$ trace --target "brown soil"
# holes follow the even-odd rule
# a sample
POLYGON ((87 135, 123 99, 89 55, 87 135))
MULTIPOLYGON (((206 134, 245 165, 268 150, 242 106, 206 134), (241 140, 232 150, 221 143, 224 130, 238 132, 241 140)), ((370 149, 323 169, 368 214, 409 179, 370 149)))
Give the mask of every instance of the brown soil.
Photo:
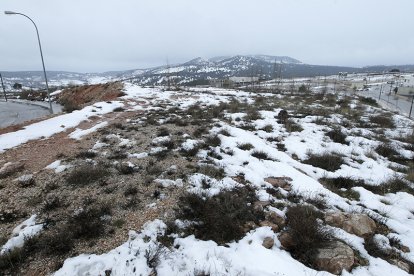
POLYGON ((90 85, 68 88, 63 91, 57 95, 57 101, 65 106, 65 103, 70 102, 76 106, 81 107, 93 104, 93 103, 103 101, 111 101, 123 95, 124 95, 122 91, 123 85, 121 82, 115 82, 111 83, 90 85))

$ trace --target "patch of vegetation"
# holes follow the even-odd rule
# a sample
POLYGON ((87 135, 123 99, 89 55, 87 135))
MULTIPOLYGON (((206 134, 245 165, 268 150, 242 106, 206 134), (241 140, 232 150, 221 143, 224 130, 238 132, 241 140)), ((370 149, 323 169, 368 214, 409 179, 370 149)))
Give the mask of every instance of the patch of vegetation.
POLYGON ((304 205, 299 205, 297 206, 292 206, 288 207, 286 214, 287 219, 286 220, 288 232, 292 237, 294 244, 289 248, 287 248, 293 257, 299 260, 305 264, 311 267, 318 249, 322 247, 328 242, 332 240, 332 236, 331 233, 323 229, 318 223, 318 219, 322 219, 323 214, 310 206, 304 205))
POLYGON ((121 150, 116 150, 112 152, 111 152, 107 158, 111 160, 115 160, 124 159, 128 157, 128 154, 125 152, 121 150))
POLYGON ((260 151, 256 150, 252 152, 251 155, 252 156, 260 160, 273 160, 266 152, 262 151, 260 151))
POLYGON ((97 153, 93 151, 89 150, 85 150, 87 151, 82 151, 77 154, 76 157, 79 158, 90 158, 88 159, 95 158, 97 155, 97 153))
POLYGON ((326 153, 318 154, 312 154, 314 153, 309 154, 308 159, 304 160, 303 163, 307 164, 324 169, 328 171, 332 171, 332 172, 337 170, 340 169, 341 165, 345 163, 342 157, 338 155, 333 153, 325 152, 326 153))
POLYGON ((390 117, 384 114, 380 114, 382 115, 378 115, 370 117, 370 122, 379 126, 383 128, 395 128, 395 125, 392 117, 390 117))
POLYGON ((374 99, 373 98, 360 96, 359 98, 361 103, 369 105, 376 107, 378 107, 379 106, 376 100, 374 99))
POLYGON ((204 134, 208 132, 208 128, 205 126, 201 126, 197 128, 196 129, 193 133, 194 137, 200 138, 198 137, 200 137, 204 134))
POLYGON ((394 265, 396 261, 402 261, 408 265, 410 274, 414 274, 414 264, 411 262, 402 258, 401 254, 398 252, 393 248, 384 248, 378 244, 379 243, 375 240, 375 236, 371 236, 367 238, 366 237, 364 244, 364 246, 367 251, 371 256, 375 257, 380 258, 394 265))
POLYGON ((353 187, 357 187, 359 186, 364 187, 365 185, 364 180, 354 179, 350 177, 337 177, 335 178, 324 178, 320 179, 320 182, 327 188, 331 191, 343 197, 347 198, 351 200, 359 200, 360 196, 359 192, 352 190, 353 187))
POLYGON ((264 131, 268 133, 274 132, 273 131, 273 126, 269 124, 267 125, 266 125, 261 129, 264 131))
POLYGON ((69 231, 73 234, 74 238, 80 238, 89 239, 96 238, 100 236, 104 233, 105 227, 104 221, 101 218, 102 216, 110 214, 110 209, 109 205, 103 205, 99 206, 93 206, 85 208, 80 211, 69 218, 66 226, 68 231, 69 231))
POLYGON ((390 144, 381 143, 375 148, 375 152, 379 153, 378 154, 391 160, 397 158, 398 158, 399 154, 390 144))
POLYGON ((209 176, 216 179, 221 179, 225 177, 225 172, 223 168, 214 166, 212 165, 201 165, 198 172, 205 175, 209 176))
POLYGON ((221 145, 221 140, 218 135, 212 135, 205 138, 205 144, 212 147, 216 147, 221 145))
POLYGON ((223 191, 212 197, 204 198, 196 194, 188 193, 180 198, 178 204, 179 208, 177 211, 179 219, 197 222, 188 229, 189 234, 193 234, 198 238, 204 240, 212 240, 220 244, 224 244, 242 238, 245 234, 244 225, 250 221, 257 222, 264 217, 263 212, 253 209, 253 203, 258 200, 254 191, 246 186, 241 188, 236 188, 230 191, 223 191))
POLYGON ((248 121, 252 121, 257 120, 262 118, 260 113, 259 113, 257 109, 253 108, 249 108, 246 113, 245 118, 244 116, 244 120, 248 121))
POLYGON ((133 174, 135 171, 134 167, 133 167, 126 163, 121 163, 117 165, 116 168, 119 173, 124 175, 133 174))
POLYGON ((293 132, 300 132, 304 129, 301 126, 292 119, 291 118, 286 120, 285 125, 286 130, 290 133, 293 132))
POLYGON ((242 144, 238 144, 238 147, 239 149, 247 151, 252 149, 253 148, 255 147, 250 143, 244 143, 242 144))
POLYGON ((65 100, 61 99, 59 102, 62 106, 63 104, 63 111, 69 113, 71 113, 76 110, 80 110, 81 108, 81 106, 80 105, 76 103, 72 100, 68 98, 63 99, 65 100))
POLYGON ((169 130, 165 127, 160 127, 162 128, 158 129, 157 136, 160 137, 169 136, 170 134, 169 130))
POLYGON ((66 182, 71 185, 79 186, 83 186, 95 182, 104 178, 108 176, 109 173, 107 169, 101 166, 97 165, 95 166, 87 164, 79 167, 77 167, 73 170, 71 172, 66 179, 66 182))
POLYGON ((333 142, 342 144, 349 145, 349 143, 350 142, 346 141, 347 135, 343 133, 340 128, 335 128, 326 133, 326 137, 327 135, 333 142))

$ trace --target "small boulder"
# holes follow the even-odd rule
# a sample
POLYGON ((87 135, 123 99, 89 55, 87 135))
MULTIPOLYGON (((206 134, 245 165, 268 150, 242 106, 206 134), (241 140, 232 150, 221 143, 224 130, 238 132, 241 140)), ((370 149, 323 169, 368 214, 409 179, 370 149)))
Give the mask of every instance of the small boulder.
POLYGON ((268 177, 263 180, 269 183, 274 187, 282 188, 283 189, 287 191, 291 191, 291 187, 290 183, 292 180, 292 178, 288 177, 268 177))
POLYGON ((325 246, 318 249, 315 259, 314 263, 316 268, 320 270, 327 271, 333 274, 339 275, 344 269, 350 271, 354 263, 354 253, 351 247, 339 241, 334 241, 329 243, 325 246))
POLYGON ((262 246, 268 249, 272 248, 274 244, 274 239, 270 237, 266 237, 263 241, 262 246))
POLYGON ((284 249, 288 249, 291 248, 296 245, 296 243, 293 238, 291 234, 288 232, 283 232, 278 236, 279 242, 280 240, 281 245, 284 249))
POLYGON ((262 221, 258 224, 262 227, 266 226, 271 227, 272 231, 277 232, 279 231, 279 229, 278 225, 275 224, 271 222, 267 221, 262 221))
POLYGON ((257 201, 253 203, 253 207, 255 211, 259 211, 259 212, 263 211, 266 206, 270 205, 270 202, 268 201, 257 201))
POLYGON ((24 168, 24 163, 20 162, 9 162, 5 164, 0 168, 0 179, 3 178, 5 178, 15 173, 23 170, 24 168))
POLYGON ((336 212, 334 213, 327 213, 325 216, 325 220, 327 224, 337 227, 341 228, 349 233, 354 234, 361 237, 366 237, 375 233, 376 225, 375 221, 365 214, 351 214, 340 212, 336 212))
POLYGON ((285 227, 286 223, 285 219, 281 216, 274 212, 270 212, 266 214, 266 220, 267 220, 272 223, 276 224, 279 228, 279 229, 283 229, 285 227))

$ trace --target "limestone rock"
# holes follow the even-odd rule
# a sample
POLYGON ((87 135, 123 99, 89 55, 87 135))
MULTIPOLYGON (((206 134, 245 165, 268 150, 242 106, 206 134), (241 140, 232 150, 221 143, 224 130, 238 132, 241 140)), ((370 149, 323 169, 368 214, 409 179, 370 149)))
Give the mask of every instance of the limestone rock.
POLYGON ((270 237, 266 237, 263 241, 262 245, 264 245, 262 246, 268 249, 272 248, 274 244, 274 239, 270 237))
POLYGON ((334 241, 329 243, 325 247, 319 248, 315 258, 315 266, 320 270, 324 270, 337 275, 341 274, 343 269, 350 271, 354 263, 354 253, 351 247, 339 241, 334 241))
POLYGON ((325 216, 325 220, 327 224, 337 227, 341 228, 349 233, 354 234, 361 237, 365 237, 375 233, 376 225, 374 220, 373 220, 365 214, 351 214, 340 212, 333 213, 327 213, 325 216))
POLYGON ((286 223, 285 219, 281 216, 274 212, 268 212, 270 213, 266 214, 266 219, 270 222, 275 224, 280 228, 278 229, 283 229, 285 227, 286 223))
POLYGON ((287 232, 282 232, 278 237, 279 240, 283 248, 288 249, 296 245, 296 244, 292 236, 287 232))
POLYGON ((262 221, 258 224, 262 227, 264 226, 268 226, 271 227, 272 231, 277 232, 279 231, 279 229, 278 225, 275 224, 271 222, 267 221, 262 221))
POLYGON ((269 183, 274 187, 282 188, 283 189, 287 191, 291 191, 291 187, 290 182, 291 181, 293 180, 289 177, 268 177, 264 179, 264 180, 269 183))
POLYGON ((263 211, 266 206, 270 205, 270 202, 268 201, 257 201, 253 203, 253 207, 255 211, 263 211))

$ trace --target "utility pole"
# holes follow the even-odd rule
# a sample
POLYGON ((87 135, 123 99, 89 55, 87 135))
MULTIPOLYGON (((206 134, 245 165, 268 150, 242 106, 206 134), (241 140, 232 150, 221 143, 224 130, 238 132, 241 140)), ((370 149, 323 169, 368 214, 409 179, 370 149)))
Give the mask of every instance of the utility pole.
POLYGON ((381 95, 383 87, 383 85, 382 83, 380 87, 379 100, 381 99, 381 95))
POLYGON ((37 26, 33 20, 28 16, 24 14, 11 11, 5 11, 4 13, 7 15, 20 15, 25 17, 30 20, 33 24, 35 28, 37 36, 40 53, 43 69, 47 95, 49 103, 49 110, 51 114, 53 114, 53 110, 50 95, 50 91, 49 89, 47 76, 45 67, 42 49, 39 33, 37 26))
POLYGON ((7 97, 3 81, 3 78, 0 72, 0 78, 3 91, 5 100, 7 103, 7 97))
POLYGON ((413 94, 411 105, 409 114, 409 118, 411 118, 411 115, 413 107, 414 100, 414 96, 413 94))

